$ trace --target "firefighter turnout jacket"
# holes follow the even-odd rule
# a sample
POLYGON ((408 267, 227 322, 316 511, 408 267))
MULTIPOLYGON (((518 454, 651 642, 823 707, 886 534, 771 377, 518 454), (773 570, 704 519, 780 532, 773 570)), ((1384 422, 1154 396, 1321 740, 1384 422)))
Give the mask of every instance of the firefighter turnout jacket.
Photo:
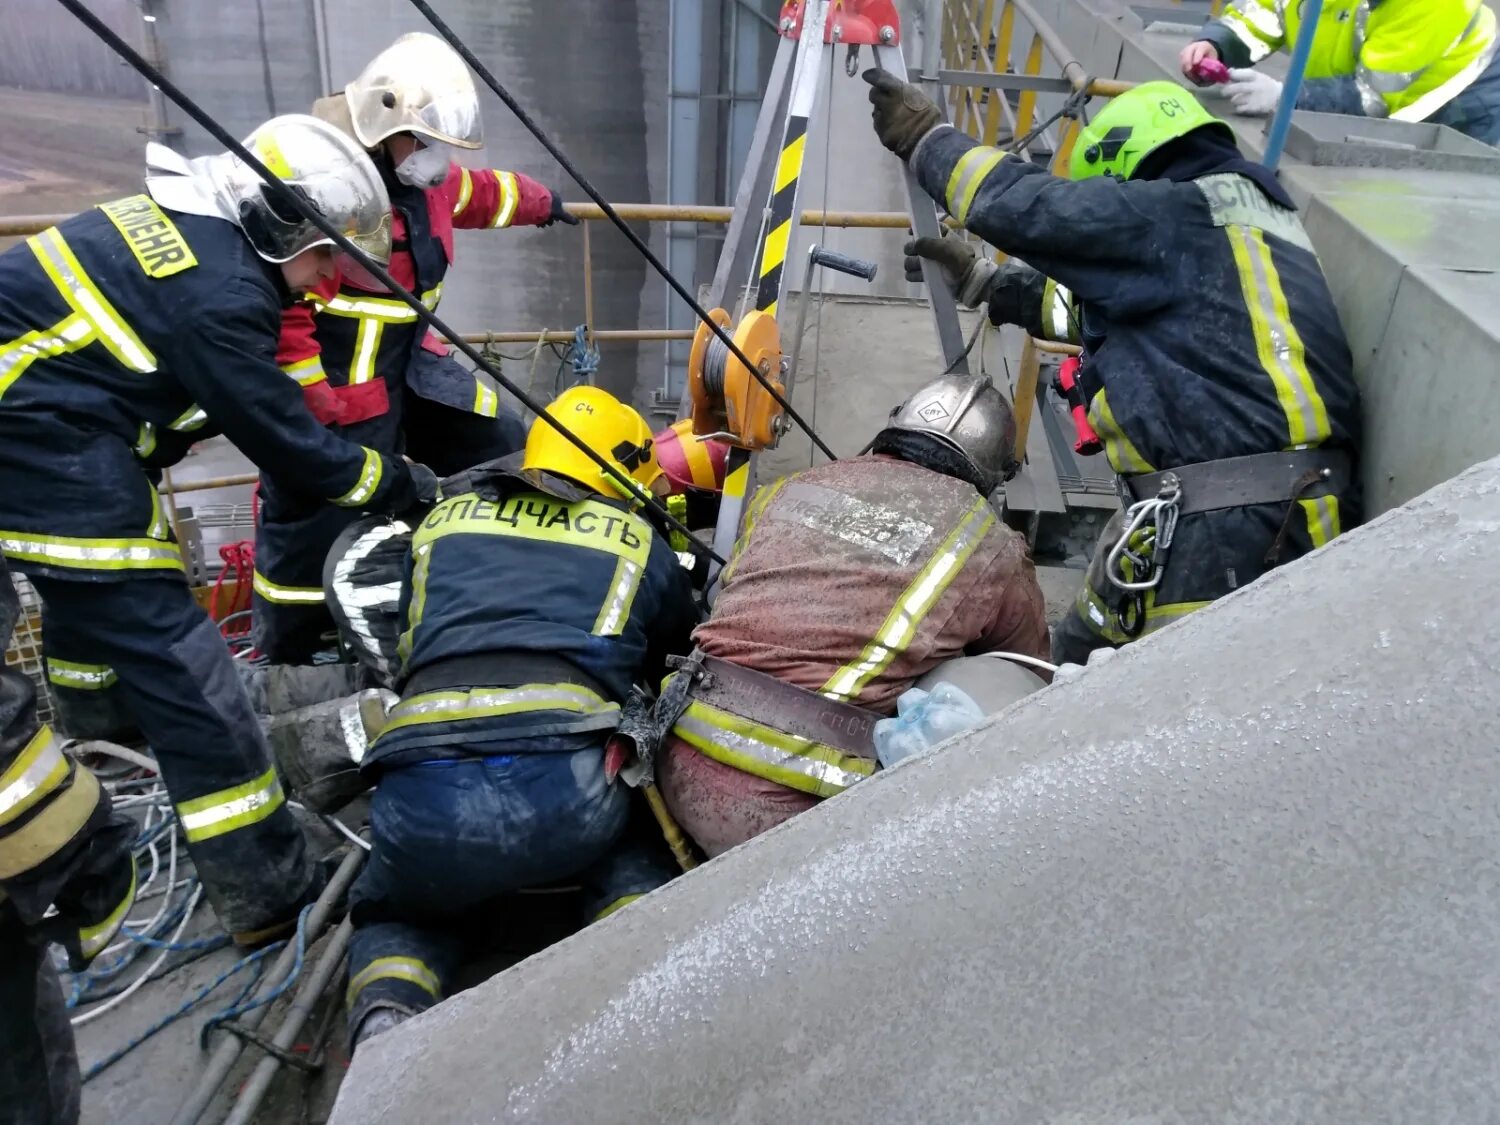
MULTIPOLYGON (((494 418, 500 399, 487 379, 454 366, 411 369, 418 347, 446 356, 448 349, 424 329, 413 310, 400 300, 365 289, 342 275, 303 296, 285 315, 277 358, 284 371, 302 385, 310 407, 321 421, 351 425, 384 415, 410 379, 415 393, 448 406, 494 418), (425 383, 423 372, 435 372, 425 383)), ((454 230, 536 225, 548 220, 553 199, 549 189, 522 174, 497 170, 469 170, 453 164, 442 183, 428 190, 409 186, 389 175, 384 178, 393 203, 391 276, 436 311, 447 271, 454 259, 454 230)))
MULTIPOLYGON (((1322 10, 1297 103, 1300 109, 1420 122, 1434 115, 1484 74, 1496 55, 1496 16, 1482 0, 1329 0, 1322 10)), ((1223 60, 1231 67, 1246 67, 1295 42, 1301 25, 1300 6, 1279 0, 1233 0, 1218 19, 1208 23, 1198 37, 1214 44, 1223 60)))
POLYGON ((492 753, 485 746, 500 744, 508 751, 577 750, 598 743, 618 724, 620 708, 636 682, 658 683, 668 655, 686 652, 697 620, 689 579, 664 536, 625 504, 554 481, 555 495, 509 473, 482 466, 444 484, 445 499, 414 529, 402 604, 402 698, 365 758, 366 767, 453 756, 455 742, 474 754, 492 753))
POLYGON ((288 294, 279 268, 261 261, 237 228, 227 221, 172 212, 140 194, 86 211, 0 254, 0 550, 21 569, 63 578, 115 580, 184 569, 145 459, 166 464, 186 450, 186 437, 212 424, 255 463, 295 477, 307 489, 345 507, 403 509, 416 499, 405 463, 334 436, 304 408, 300 389, 274 362, 281 316, 288 294), (171 452, 164 457, 157 438, 171 434, 171 452))
MULTIPOLYGON (((1003 650, 1046 659, 1049 651, 1043 599, 1023 538, 1000 523, 990 503, 971 484, 893 457, 877 455, 848 458, 796 474, 759 489, 747 509, 745 526, 731 558, 709 620, 693 636, 701 652, 838 701, 890 715, 899 696, 932 668, 956 656, 1003 650)), ((876 763, 776 729, 774 716, 744 717, 692 698, 672 732, 713 760, 817 796, 831 796, 871 773, 876 763)))
MULTIPOLYGON (((1089 402, 1088 416, 1115 471, 1125 477, 1240 456, 1324 447, 1357 454, 1360 436, 1359 398, 1346 339, 1316 256, 1296 212, 1274 201, 1246 174, 1218 172, 1183 181, 1098 178, 1069 182, 945 127, 934 131, 913 155, 921 184, 969 229, 1045 274, 1043 283, 1018 286, 1041 306, 1022 318, 1054 338, 1080 341, 1085 352, 1079 379, 1089 402)), ((1199 513, 1180 521, 1165 580, 1144 598, 1147 630, 1208 603, 1268 570, 1268 548, 1285 524, 1288 534, 1281 562, 1322 545, 1361 518, 1357 482, 1339 494, 1296 500, 1289 518, 1286 503, 1199 513)), ((1084 613, 1113 644, 1126 641, 1107 590, 1086 589, 1084 613)))

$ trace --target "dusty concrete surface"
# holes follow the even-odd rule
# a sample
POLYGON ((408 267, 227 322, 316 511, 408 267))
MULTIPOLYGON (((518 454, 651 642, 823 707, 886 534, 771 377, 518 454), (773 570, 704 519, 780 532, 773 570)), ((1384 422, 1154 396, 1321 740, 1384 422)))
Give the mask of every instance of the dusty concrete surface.
POLYGON ((354 1061, 334 1122, 647 1121, 1479 1121, 1500 1116, 1500 982, 1494 953, 1500 934, 1500 759, 1493 751, 1500 615, 1484 597, 1500 556, 1500 461, 1492 461, 1011 710, 932 756, 870 781, 369 1045, 354 1061))

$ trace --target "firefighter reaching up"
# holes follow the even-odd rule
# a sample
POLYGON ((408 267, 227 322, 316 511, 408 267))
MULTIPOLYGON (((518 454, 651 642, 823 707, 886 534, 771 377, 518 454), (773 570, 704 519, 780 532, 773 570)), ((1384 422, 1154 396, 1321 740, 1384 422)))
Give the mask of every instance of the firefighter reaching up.
POLYGON ((1130 506, 1107 526, 1076 605, 1054 632, 1054 660, 1082 662, 1093 648, 1120 645, 1212 602, 1275 566, 1321 546, 1361 518, 1355 461, 1360 438, 1359 401, 1348 344, 1316 256, 1291 200, 1269 170, 1243 159, 1228 126, 1210 116, 1186 91, 1167 81, 1143 84, 1112 100, 1086 124, 1071 154, 1071 181, 1050 175, 1040 166, 982 145, 942 123, 939 109, 916 88, 874 69, 867 72, 877 134, 962 225, 1024 262, 997 266, 956 239, 922 239, 908 245, 908 254, 937 261, 961 299, 1040 335, 1082 343, 1083 361, 1079 376, 1089 415, 1130 506))
MULTIPOLYGON (((312 110, 368 150, 390 195, 393 248, 390 270, 395 280, 436 309, 454 253, 454 229, 576 224, 556 193, 518 172, 460 167, 455 158, 482 147, 479 99, 466 65, 453 49, 433 35, 406 34, 377 55, 342 92, 319 100, 312 110)), ((410 308, 384 291, 378 280, 352 268, 300 295, 285 317, 277 360, 303 387, 308 403, 322 422, 336 423, 344 434, 386 453, 404 452, 446 475, 519 449, 525 437, 520 420, 505 410, 488 378, 463 367, 424 329, 410 308)), ((256 544, 255 630, 258 647, 275 663, 307 663, 332 626, 320 582, 323 563, 336 537, 358 514, 328 506, 292 474, 274 474, 262 484, 262 516, 256 544)))

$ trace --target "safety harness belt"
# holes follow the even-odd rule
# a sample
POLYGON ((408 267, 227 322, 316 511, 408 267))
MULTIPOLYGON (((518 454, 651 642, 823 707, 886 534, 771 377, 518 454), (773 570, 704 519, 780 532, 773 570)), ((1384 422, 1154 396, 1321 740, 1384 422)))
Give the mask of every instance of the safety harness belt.
POLYGON ((1178 517, 1204 511, 1280 503, 1341 493, 1349 487, 1352 477, 1352 460, 1345 451, 1327 449, 1311 449, 1252 455, 1180 466, 1169 470, 1120 478, 1126 505, 1157 497, 1172 476, 1180 489, 1178 517))

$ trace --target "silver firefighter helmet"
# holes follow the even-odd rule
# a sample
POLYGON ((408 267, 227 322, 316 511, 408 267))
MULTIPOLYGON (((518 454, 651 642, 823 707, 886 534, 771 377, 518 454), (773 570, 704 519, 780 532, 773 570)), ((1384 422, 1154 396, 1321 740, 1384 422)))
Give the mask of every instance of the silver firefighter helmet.
POLYGON ((429 33, 411 33, 401 36, 371 60, 357 78, 346 86, 345 92, 356 136, 370 150, 394 134, 408 132, 428 140, 473 150, 482 147, 482 135, 479 102, 473 80, 463 59, 444 41, 429 33))
MULTIPOLYGON (((390 257, 390 203, 388 193, 374 164, 358 142, 331 125, 308 115, 285 115, 270 119, 242 142, 275 176, 363 251, 384 265, 390 257)), ((146 189, 157 203, 172 210, 224 219, 239 226, 259 256, 273 263, 285 262, 311 248, 333 241, 271 190, 250 166, 229 152, 188 159, 154 142, 147 147, 146 189)))
POLYGON ((896 431, 929 436, 954 451, 974 473, 978 485, 987 496, 1020 467, 1013 457, 1018 429, 1010 405, 987 376, 945 375, 923 386, 892 411, 881 436, 896 431))

